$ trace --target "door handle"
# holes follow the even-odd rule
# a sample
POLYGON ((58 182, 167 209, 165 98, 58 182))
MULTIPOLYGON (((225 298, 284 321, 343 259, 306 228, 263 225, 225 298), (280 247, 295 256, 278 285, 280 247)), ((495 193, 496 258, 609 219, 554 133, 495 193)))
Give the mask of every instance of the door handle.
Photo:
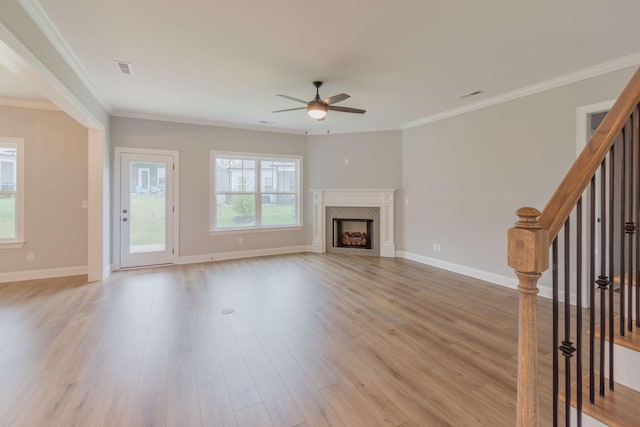
POLYGON ((123 218, 122 219, 123 222, 127 222, 129 220, 126 218, 127 217, 123 218))

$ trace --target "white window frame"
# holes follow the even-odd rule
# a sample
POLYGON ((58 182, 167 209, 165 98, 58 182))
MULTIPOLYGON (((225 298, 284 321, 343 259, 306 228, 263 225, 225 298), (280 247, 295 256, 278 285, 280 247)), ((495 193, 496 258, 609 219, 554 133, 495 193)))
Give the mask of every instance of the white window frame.
POLYGON ((210 213, 209 218, 211 234, 219 234, 245 232, 268 231, 299 229, 303 228, 303 214, 302 210, 303 202, 302 182, 303 170, 303 160, 302 156, 283 154, 284 155, 272 154, 231 152, 225 151, 210 151, 210 213), (255 195, 256 201, 255 213, 256 221, 256 225, 245 227, 226 227, 218 228, 216 222, 217 214, 215 176, 216 171, 215 166, 218 157, 223 158, 230 158, 244 160, 254 160, 256 165, 255 186, 255 191, 251 192, 233 192, 239 194, 250 194, 255 195), (296 223, 284 225, 260 225, 262 210, 262 194, 291 194, 291 192, 280 192, 274 191, 262 192, 261 169, 261 161, 295 161, 297 164, 297 174, 296 178, 297 192, 293 193, 296 195, 296 223))
POLYGON ((25 159, 24 138, 0 137, 0 147, 9 148, 16 147, 16 191, 6 192, 0 191, 0 194, 15 194, 16 200, 15 204, 16 210, 16 237, 10 239, 4 238, 0 238, 0 249, 21 248, 24 244, 24 211, 25 189, 24 185, 25 181, 25 159))

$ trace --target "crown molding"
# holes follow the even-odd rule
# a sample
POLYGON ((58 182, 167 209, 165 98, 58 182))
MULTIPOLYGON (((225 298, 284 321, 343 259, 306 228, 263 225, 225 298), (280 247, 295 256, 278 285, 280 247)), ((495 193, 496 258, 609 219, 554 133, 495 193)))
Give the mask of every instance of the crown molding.
POLYGON ((19 3, 58 52, 76 74, 105 112, 109 113, 111 109, 110 105, 101 98, 94 82, 73 51, 59 32, 53 23, 37 0, 18 0, 19 3))
POLYGON ((506 102, 584 80, 595 77, 632 66, 640 64, 640 52, 633 54, 600 64, 521 88, 487 99, 462 107, 449 110, 406 123, 401 126, 402 129, 407 129, 460 115, 506 102))
POLYGON ((317 130, 307 131, 305 135, 312 136, 328 136, 340 134, 363 133, 373 132, 394 131, 400 131, 403 129, 399 127, 377 127, 371 128, 353 129, 339 130, 333 131, 329 129, 323 130, 317 130))
POLYGON ((266 126, 244 124, 240 123, 224 122, 212 120, 186 117, 180 116, 138 112, 120 111, 111 112, 111 117, 117 117, 156 121, 184 124, 200 125, 205 126, 246 130, 269 132, 286 134, 305 135, 305 130, 278 128, 266 126))
POLYGON ((14 107, 23 108, 43 110, 56 111, 62 111, 58 106, 53 103, 49 101, 16 98, 0 97, 0 106, 14 107))
POLYGON ((311 131, 305 130, 254 125, 193 118, 171 115, 167 115, 147 113, 123 111, 115 111, 110 114, 113 117, 127 118, 175 123, 207 126, 236 129, 300 135, 313 136, 323 136, 341 134, 374 132, 387 131, 401 131, 401 127, 387 127, 373 128, 353 129, 333 131, 329 130, 315 130, 311 131))

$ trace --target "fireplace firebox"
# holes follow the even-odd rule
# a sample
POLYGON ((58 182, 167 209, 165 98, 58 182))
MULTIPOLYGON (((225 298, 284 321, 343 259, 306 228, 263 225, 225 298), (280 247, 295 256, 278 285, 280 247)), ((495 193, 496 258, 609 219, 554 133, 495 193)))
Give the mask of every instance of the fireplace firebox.
POLYGON ((333 247, 346 248, 351 248, 372 249, 373 237, 373 219, 338 218, 333 218, 333 247))

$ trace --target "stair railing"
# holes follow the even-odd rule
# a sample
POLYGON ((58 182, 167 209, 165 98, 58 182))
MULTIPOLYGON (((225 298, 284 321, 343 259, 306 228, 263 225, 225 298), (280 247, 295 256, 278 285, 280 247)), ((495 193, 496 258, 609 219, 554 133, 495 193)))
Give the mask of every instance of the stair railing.
POLYGON ((620 277, 619 298, 620 325, 619 336, 633 327, 631 308, 635 305, 636 327, 640 327, 638 311, 640 307, 640 281, 637 274, 640 269, 640 242, 637 231, 640 220, 640 68, 632 78, 542 211, 527 207, 517 210, 519 221, 508 232, 508 263, 514 269, 519 280, 519 320, 517 406, 517 426, 537 426, 539 421, 537 310, 538 278, 549 268, 550 246, 553 271, 553 425, 558 425, 563 411, 565 425, 571 425, 571 401, 575 403, 577 426, 582 425, 582 339, 583 329, 581 308, 585 299, 589 304, 589 400, 594 403, 596 382, 601 396, 605 394, 605 373, 609 374, 609 390, 614 388, 613 344, 614 333, 614 277, 620 277), (571 325, 572 304, 575 314, 575 325, 571 325), (559 393, 561 382, 564 386, 564 394, 559 393), (563 262, 558 261, 561 246, 563 262), (562 271, 563 287, 558 281, 562 271), (559 361, 561 355, 564 359, 564 367, 559 361), (565 403, 564 408, 559 404, 562 398, 565 403), (589 254, 584 260, 583 249, 589 254), (588 206, 583 210, 583 199, 588 206), (572 396, 573 380, 576 385, 572 396))

